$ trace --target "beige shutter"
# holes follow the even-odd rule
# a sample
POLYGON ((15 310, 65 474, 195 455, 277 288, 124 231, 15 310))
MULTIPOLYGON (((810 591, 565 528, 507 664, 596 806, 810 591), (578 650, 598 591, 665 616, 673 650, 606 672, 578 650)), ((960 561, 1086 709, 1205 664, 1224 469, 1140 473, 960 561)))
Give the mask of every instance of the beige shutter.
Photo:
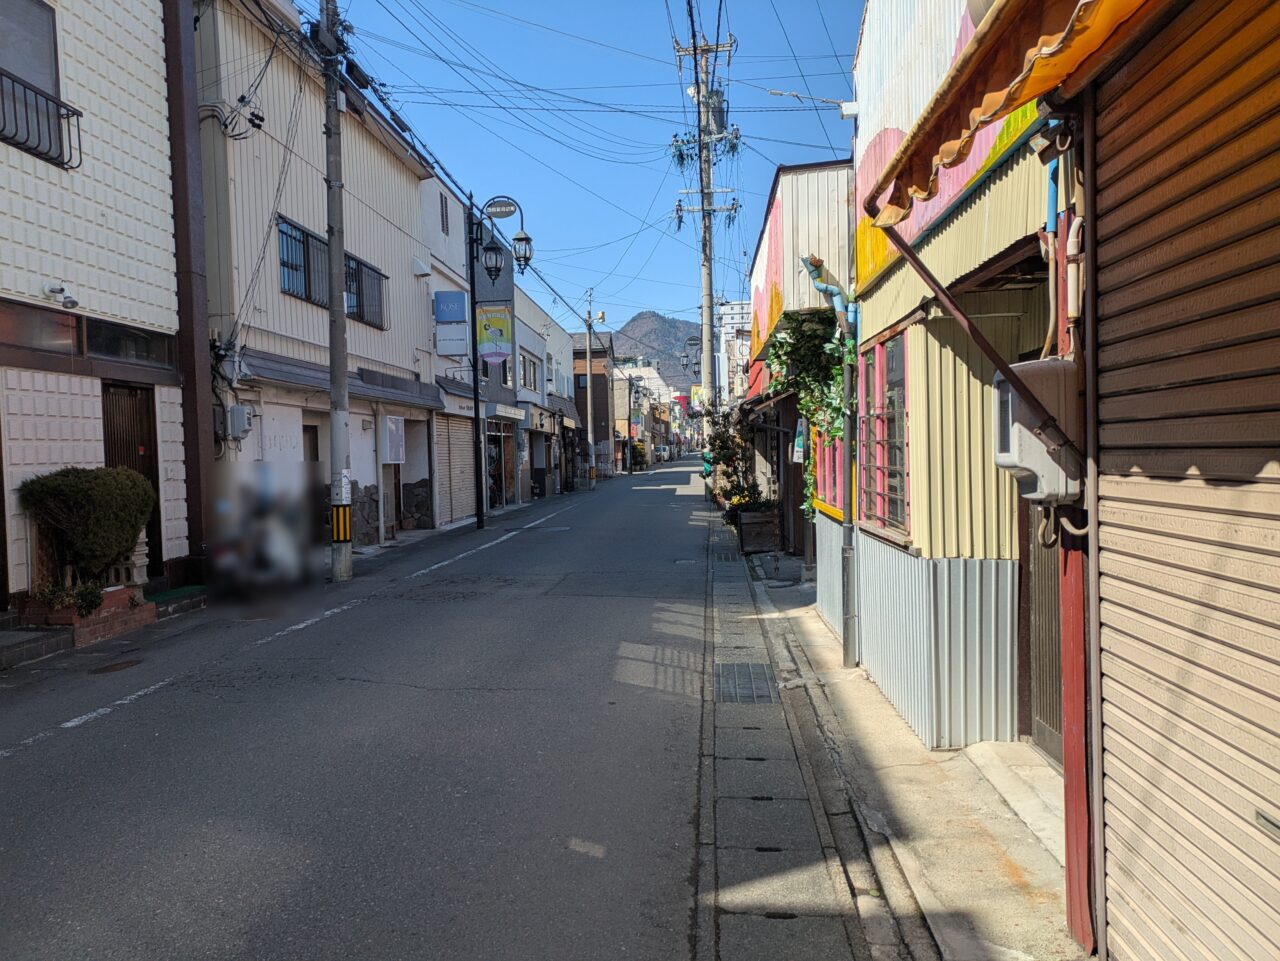
POLYGON ((1097 88, 1097 153, 1102 695, 1107 941, 1112 958, 1247 961, 1280 957, 1280 545, 1280 39, 1280 4, 1241 0, 1193 3, 1097 88))
POLYGON ((449 484, 451 500, 451 519, 455 521, 475 516, 474 479, 474 445, 473 424, 471 418, 449 417, 448 438, 450 453, 450 463, 449 484))

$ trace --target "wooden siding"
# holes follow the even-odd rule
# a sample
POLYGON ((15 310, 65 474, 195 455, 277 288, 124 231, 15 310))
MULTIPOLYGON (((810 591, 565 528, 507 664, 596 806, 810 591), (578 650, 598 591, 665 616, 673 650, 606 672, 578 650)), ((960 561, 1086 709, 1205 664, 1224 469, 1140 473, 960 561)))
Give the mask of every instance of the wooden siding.
POLYGON ((61 99, 84 112, 81 124, 84 163, 76 170, 63 170, 9 146, 0 147, 0 296, 50 306, 43 285, 59 280, 72 286, 81 311, 99 318, 172 333, 178 326, 165 57, 161 0, 57 0, 56 15, 61 99))
MULTIPOLYGON (((1010 473, 995 468, 991 405, 994 368, 953 319, 935 308, 925 321, 907 328, 909 517, 911 543, 926 557, 1013 559, 1018 556, 1016 485, 1010 473)), ((961 298, 961 304, 1004 357, 1011 360, 1043 343, 1048 317, 1047 291, 1039 287, 1024 291, 975 294, 961 298)))
MULTIPOLYGON (((234 103, 264 63, 271 59, 256 97, 266 118, 264 128, 243 141, 226 140, 214 120, 204 119, 202 134, 212 170, 206 175, 205 194, 212 197, 208 244, 212 312, 211 325, 225 334, 237 316, 247 329, 240 342, 278 355, 321 364, 327 363, 328 310, 280 291, 276 211, 308 229, 323 234, 326 221, 324 177, 323 86, 317 73, 290 56, 285 45, 271 58, 271 38, 234 5, 218 0, 216 18, 202 19, 201 32, 217 30, 200 42, 200 102, 234 103)), ((413 275, 413 258, 430 263, 423 222, 422 167, 389 149, 373 120, 348 109, 342 119, 345 249, 388 275, 384 293, 385 332, 354 320, 347 323, 350 364, 404 376, 429 375, 432 337, 430 284, 413 275)))
POLYGON ((1280 363, 1280 126, 1280 3, 1222 2, 1191 5, 1098 90, 1098 295, 1103 776, 1108 944, 1112 958, 1247 959, 1280 956, 1280 846, 1261 820, 1280 819, 1280 363))

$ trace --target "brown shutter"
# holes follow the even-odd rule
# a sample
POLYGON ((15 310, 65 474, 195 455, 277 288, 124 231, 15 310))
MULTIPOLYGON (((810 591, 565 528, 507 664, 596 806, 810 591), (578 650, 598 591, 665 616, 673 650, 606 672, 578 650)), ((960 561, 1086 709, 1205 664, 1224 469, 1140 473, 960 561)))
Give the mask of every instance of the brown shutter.
POLYGON ((1098 316, 1103 777, 1108 948, 1113 959, 1251 959, 1280 957, 1280 589, 1280 112, 1280 4, 1223 0, 1192 4, 1097 88, 1098 316))

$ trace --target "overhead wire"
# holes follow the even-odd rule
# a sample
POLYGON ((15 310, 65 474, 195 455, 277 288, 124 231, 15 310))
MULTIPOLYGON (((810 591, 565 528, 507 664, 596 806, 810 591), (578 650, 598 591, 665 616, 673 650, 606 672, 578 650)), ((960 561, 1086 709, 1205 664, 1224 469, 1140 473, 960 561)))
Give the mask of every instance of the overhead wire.
POLYGON ((777 9, 775 0, 769 0, 770 5, 788 47, 796 64, 797 69, 801 74, 802 82, 806 91, 810 98, 811 104, 818 119, 829 149, 838 156, 838 153, 831 142, 822 114, 817 102, 813 97, 812 90, 796 55, 784 23, 777 9))

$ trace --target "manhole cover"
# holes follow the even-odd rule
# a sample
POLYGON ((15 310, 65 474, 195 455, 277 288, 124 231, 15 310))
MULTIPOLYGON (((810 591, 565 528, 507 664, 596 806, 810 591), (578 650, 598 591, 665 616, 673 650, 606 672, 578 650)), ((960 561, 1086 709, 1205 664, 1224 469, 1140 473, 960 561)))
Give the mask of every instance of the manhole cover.
POLYGON ((92 669, 87 673, 94 674, 102 674, 118 672, 142 663, 142 659, 129 659, 108 664, 97 668, 92 669))
POLYGON ((766 704, 780 702, 775 674, 770 663, 744 662, 740 663, 718 663, 714 665, 714 677, 715 701, 721 703, 766 704))

